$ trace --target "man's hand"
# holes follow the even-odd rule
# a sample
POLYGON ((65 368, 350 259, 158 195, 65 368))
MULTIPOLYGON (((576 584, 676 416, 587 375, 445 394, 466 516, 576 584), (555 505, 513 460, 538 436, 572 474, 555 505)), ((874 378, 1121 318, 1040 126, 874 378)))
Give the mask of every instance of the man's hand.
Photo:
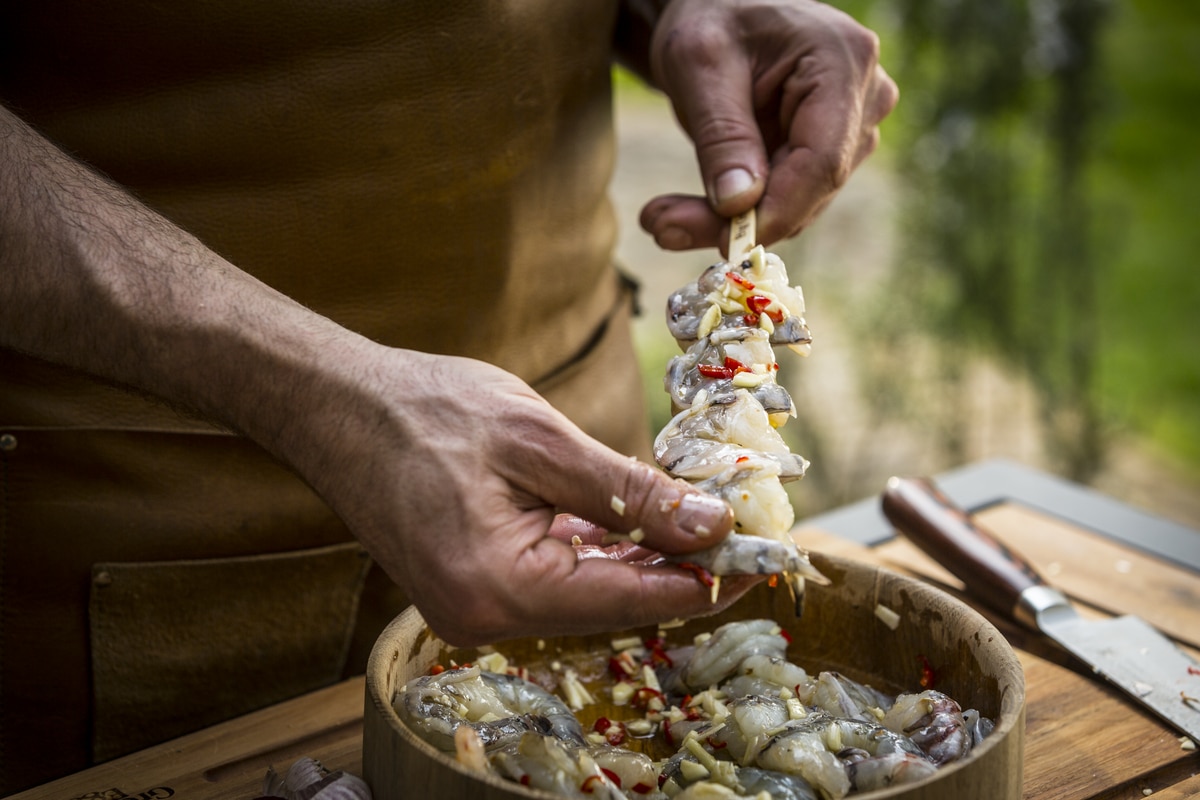
POLYGON ((764 245, 796 234, 813 221, 857 167, 879 144, 878 125, 897 103, 898 89, 878 63, 878 37, 839 10, 811 0, 671 0, 658 20, 651 43, 650 62, 653 80, 670 98, 681 125, 694 142, 707 197, 672 194, 652 199, 641 212, 641 225, 667 250, 726 246, 728 218, 757 206, 758 238, 764 245))
POLYGON ((649 568, 614 559, 579 559, 569 542, 574 531, 593 544, 595 528, 556 513, 568 511, 612 531, 642 530, 647 548, 682 554, 717 544, 733 526, 729 507, 593 441, 513 375, 478 361, 384 347, 319 316, 230 264, 203 244, 59 151, 0 107, 0 308, 37 310, 37 314, 0 314, 0 344, 141 390, 238 431, 273 453, 318 491, 445 639, 456 644, 479 644, 518 635, 595 632, 721 610, 759 579, 726 580, 718 606, 692 575, 673 567, 649 568))
POLYGON ((588 438, 520 380, 483 362, 365 346, 346 362, 364 358, 358 373, 374 377, 353 387, 338 434, 302 445, 286 434, 282 449, 303 471, 420 610, 433 629, 453 644, 478 644, 518 635, 595 632, 714 612, 732 602, 759 579, 730 578, 723 582, 719 605, 711 604, 710 590, 678 568, 645 566, 646 549, 682 554, 714 545, 729 532, 733 518, 728 506, 588 438), (579 558, 569 542, 576 534, 593 556, 602 529, 624 532, 641 529, 643 546, 609 558, 579 558))

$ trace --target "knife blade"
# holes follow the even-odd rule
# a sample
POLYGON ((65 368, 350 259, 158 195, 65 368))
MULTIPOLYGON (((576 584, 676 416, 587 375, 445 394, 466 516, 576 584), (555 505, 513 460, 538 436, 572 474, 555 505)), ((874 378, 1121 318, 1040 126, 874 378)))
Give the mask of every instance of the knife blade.
POLYGON ((1159 718, 1195 740, 1200 740, 1200 665, 1154 628, 1138 617, 1130 615, 1102 620, 1082 619, 1067 597, 1047 583, 1029 563, 976 523, 928 478, 890 478, 882 497, 882 511, 889 521, 918 547, 963 580, 968 590, 993 610, 1049 637, 1159 718))

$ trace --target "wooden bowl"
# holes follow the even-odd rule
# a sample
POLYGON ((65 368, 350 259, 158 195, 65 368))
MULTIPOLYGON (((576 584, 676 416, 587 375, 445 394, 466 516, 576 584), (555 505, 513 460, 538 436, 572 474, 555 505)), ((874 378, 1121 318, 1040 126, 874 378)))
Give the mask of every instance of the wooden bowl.
MULTIPOLYGON (((886 691, 917 691, 927 663, 935 672, 936 688, 997 722, 994 731, 967 759, 941 767, 935 775, 919 782, 851 795, 856 798, 1016 800, 1021 797, 1025 702, 1023 671, 1014 652, 999 632, 973 609, 927 584, 865 563, 813 554, 814 564, 833 581, 830 587, 809 586, 801 619, 796 618, 788 590, 761 585, 720 615, 692 621, 669 634, 672 642, 689 643, 694 635, 735 619, 772 618, 793 637, 788 657, 814 674, 821 669, 835 670, 886 691), (876 616, 877 604, 899 613, 900 621, 894 631, 876 616)), ((461 663, 473 660, 476 651, 452 649, 430 631, 414 608, 395 619, 377 640, 367 667, 363 754, 363 774, 378 800, 397 798, 551 798, 557 795, 524 787, 499 777, 469 772, 412 733, 395 712, 390 701, 398 688, 451 657, 461 663)), ((628 635, 653 636, 654 628, 616 634, 517 640, 496 647, 513 662, 546 676, 550 661, 586 662, 586 653, 593 653, 597 672, 603 671, 613 637, 628 635)), ((630 709, 614 709, 598 696, 599 705, 580 714, 584 724, 600 715, 627 720, 630 709)), ((586 681, 589 667, 579 670, 586 681)))

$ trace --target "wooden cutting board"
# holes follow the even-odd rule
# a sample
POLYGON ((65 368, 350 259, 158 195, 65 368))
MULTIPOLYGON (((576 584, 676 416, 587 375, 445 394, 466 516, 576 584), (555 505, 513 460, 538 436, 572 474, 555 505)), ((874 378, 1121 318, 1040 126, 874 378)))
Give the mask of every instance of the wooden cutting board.
MULTIPOLYGON (((1200 752, 1182 749, 1179 737, 1111 689, 1081 671, 1048 641, 989 616, 1019 651, 1026 671, 1027 709, 1025 797, 1031 800, 1141 800, 1150 794, 1156 800, 1177 800, 1200 796, 1200 752)), ((316 758, 329 768, 360 773, 364 682, 359 678, 213 727, 14 796, 18 800, 251 800, 259 795, 268 765, 282 770, 302 755, 316 758)), ((1091 614, 1134 613, 1189 644, 1194 656, 1200 635, 1200 576, 1110 542, 1081 529, 1012 503, 983 511, 975 518, 1020 552, 1091 614)), ((961 596, 961 584, 901 538, 869 549, 812 529, 801 529, 796 535, 806 547, 877 563, 926 577, 961 596)))

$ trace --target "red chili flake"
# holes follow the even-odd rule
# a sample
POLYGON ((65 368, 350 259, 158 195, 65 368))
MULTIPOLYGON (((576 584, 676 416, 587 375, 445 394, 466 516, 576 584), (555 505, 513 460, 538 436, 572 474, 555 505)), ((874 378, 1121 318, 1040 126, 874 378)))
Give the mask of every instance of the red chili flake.
POLYGON ((594 783, 602 782, 603 778, 599 775, 590 775, 585 780, 580 787, 582 792, 588 794, 594 793, 594 783))
MULTIPOLYGON (((640 782, 631 787, 631 791, 638 794, 647 794, 655 788, 647 784, 640 782)), ((662 775, 660 778, 665 779, 662 775)))
POLYGON ((1195 667, 1190 665, 1186 668, 1189 675, 1200 675, 1200 668, 1195 667))
POLYGON ((593 730, 602 734, 606 732, 613 724, 610 720, 602 716, 597 719, 593 726, 593 730))
POLYGON ((739 372, 750 372, 751 370, 743 363, 731 357, 727 356, 724 360, 724 364, 725 368, 733 370, 735 374, 739 372))
POLYGON ((778 584, 778 574, 772 574, 767 578, 767 583, 770 588, 775 588, 778 584))
POLYGON ((626 653, 621 654, 610 658, 608 664, 609 671, 615 677, 619 679, 634 675, 637 671, 636 665, 633 662, 631 657, 626 653))
POLYGON ((658 779, 658 785, 660 789, 663 786, 668 778, 666 774, 660 772, 658 779))
POLYGON ((631 699, 631 705, 635 708, 642 710, 647 709, 651 701, 656 698, 664 702, 664 696, 662 692, 651 687, 642 687, 637 689, 631 699))
POLYGON ((742 316, 743 325, 747 327, 757 327, 759 324, 759 315, 757 314, 749 313, 742 316))
POLYGON ((755 287, 754 283, 748 280, 744 277, 734 272, 726 272, 725 277, 731 282, 739 286, 746 291, 752 291, 755 287))
POLYGON ((701 375, 708 378, 721 379, 728 379, 733 377, 735 371, 726 367, 706 364, 700 364, 697 368, 701 375))
MULTIPOLYGON (((676 743, 671 732, 671 726, 669 720, 664 719, 662 723, 662 731, 665 741, 672 747, 676 747, 676 743)), ((663 777, 664 776, 660 775, 660 786, 662 785, 663 777)))
POLYGON ((445 671, 445 667, 439 664, 440 665, 434 665, 429 671, 429 675, 435 676, 441 674, 445 671))
POLYGON ((672 659, 661 646, 656 646, 650 649, 649 658, 649 662, 653 665, 661 665, 669 668, 674 666, 672 659))
POLYGON ((784 313, 782 309, 776 309, 766 312, 768 317, 776 324, 782 324, 784 317, 784 313))
POLYGON ((723 749, 727 747, 727 743, 718 741, 715 741, 712 737, 708 737, 705 741, 709 746, 715 750, 723 749))
POLYGON ((750 460, 749 456, 739 456, 735 461, 735 463, 742 463, 746 462, 750 460))
POLYGON ((761 295, 753 295, 745 299, 746 305, 751 312, 762 315, 771 303, 771 299, 761 295))
POLYGON ((618 789, 621 788, 621 781, 618 774, 606 768, 601 767, 601 771, 613 782, 618 789))
POLYGON ((793 639, 786 629, 781 629, 780 634, 783 639, 789 644, 793 643, 793 639))
POLYGON ((701 714, 699 710, 695 708, 688 708, 684 718, 688 721, 697 721, 701 719, 701 714))
POLYGON ((713 587, 713 578, 710 572, 704 568, 689 562, 684 562, 676 565, 681 569, 693 572, 697 578, 705 587, 713 587))
POLYGON ((923 655, 919 655, 918 657, 922 664, 922 675, 919 682, 921 687, 926 689, 930 689, 934 687, 936 683, 936 674, 927 658, 923 655))

